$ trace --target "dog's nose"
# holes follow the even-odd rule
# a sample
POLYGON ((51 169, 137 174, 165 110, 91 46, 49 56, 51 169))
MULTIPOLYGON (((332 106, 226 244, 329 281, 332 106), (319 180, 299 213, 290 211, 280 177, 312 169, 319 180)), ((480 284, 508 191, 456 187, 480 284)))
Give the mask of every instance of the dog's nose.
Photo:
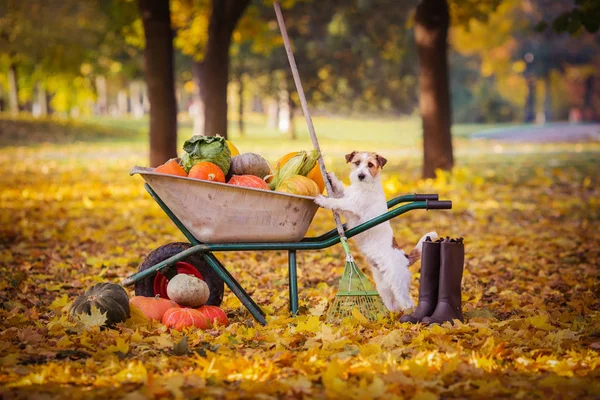
POLYGON ((362 174, 362 173, 358 175, 359 180, 362 180, 360 181, 364 180, 365 176, 365 174, 362 174))

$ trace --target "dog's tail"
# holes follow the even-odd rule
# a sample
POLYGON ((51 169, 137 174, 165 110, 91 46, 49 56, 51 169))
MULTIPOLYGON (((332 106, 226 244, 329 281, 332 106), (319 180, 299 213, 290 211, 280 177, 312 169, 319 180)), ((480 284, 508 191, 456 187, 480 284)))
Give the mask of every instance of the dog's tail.
POLYGON ((432 242, 433 241, 438 238, 438 234, 434 231, 431 232, 427 233, 421 237, 414 249, 408 254, 409 264, 410 265, 414 264, 417 261, 421 258, 423 244, 426 240, 428 236, 432 242))

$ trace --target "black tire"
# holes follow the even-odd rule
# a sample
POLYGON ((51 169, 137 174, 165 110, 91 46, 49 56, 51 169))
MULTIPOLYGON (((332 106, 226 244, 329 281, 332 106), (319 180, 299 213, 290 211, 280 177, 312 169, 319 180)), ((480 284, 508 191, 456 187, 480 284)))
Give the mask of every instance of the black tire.
MULTIPOLYGON (((182 260, 192 265, 199 271, 210 290, 210 295, 206 305, 220 306, 223 300, 224 288, 224 282, 204 260, 201 255, 195 254, 182 260)), ((138 267, 138 272, 143 271, 191 247, 191 244, 182 242, 176 242, 161 246, 150 253, 138 267)), ((154 297, 154 275, 135 283, 135 292, 136 296, 154 297)))

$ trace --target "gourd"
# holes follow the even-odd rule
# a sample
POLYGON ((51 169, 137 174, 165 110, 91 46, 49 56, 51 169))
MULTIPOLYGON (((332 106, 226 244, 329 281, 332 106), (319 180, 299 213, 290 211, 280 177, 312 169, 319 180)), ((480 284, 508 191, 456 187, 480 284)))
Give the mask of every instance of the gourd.
POLYGON ((267 190, 271 190, 270 189, 269 185, 262 179, 256 176, 252 175, 234 175, 228 182, 228 184, 267 190))
POLYGON ((171 308, 165 312, 162 321, 163 324, 170 328, 181 330, 185 327, 189 327, 193 326, 202 329, 208 329, 212 326, 210 319, 208 318, 198 310, 190 308, 171 308))
POLYGON ((225 176, 223 172, 216 164, 209 162, 199 162, 192 167, 188 173, 188 177, 198 179, 219 182, 225 183, 225 176))
POLYGON ((182 167, 178 163, 177 159, 174 158, 169 160, 164 164, 159 166, 153 170, 153 172, 173 175, 186 177, 188 175, 182 167))
POLYGON ((216 322, 222 325, 228 325, 228 319, 224 311, 220 308, 216 306, 204 305, 197 309, 210 320, 213 325, 216 322))
POLYGON ((162 321, 163 316, 168 309, 173 308, 179 308, 179 305, 173 301, 168 299, 162 298, 158 295, 155 297, 135 296, 131 298, 129 302, 131 306, 138 308, 144 315, 150 319, 162 321))
POLYGON ((266 176, 271 174, 271 169, 268 161, 258 154, 254 153, 244 153, 239 155, 232 157, 231 161, 230 172, 231 175, 253 175, 262 179, 266 176))
POLYGON ((286 179, 277 187, 276 191, 286 193, 307 196, 315 197, 320 193, 319 188, 315 182, 308 178, 304 176, 299 175, 295 175, 286 179))
MULTIPOLYGON (((306 176, 317 184, 319 188, 319 193, 323 193, 325 185, 320 169, 318 162, 310 171, 306 176)), ((278 169, 282 168, 291 158, 298 154, 298 152, 292 152, 285 155, 278 160, 275 164, 275 168, 278 169)))
POLYGON ((84 295, 76 297, 70 309, 70 315, 75 316, 84 313, 91 315, 91 311, 92 307, 96 307, 102 314, 106 313, 107 318, 106 323, 109 326, 125 321, 129 316, 130 311, 128 295, 123 288, 119 285, 111 283, 98 283, 87 290, 84 295))
POLYGON ((178 305, 190 307, 198 307, 206 303, 209 297, 210 293, 208 285, 202 280, 194 276, 185 274, 178 274, 170 280, 167 286, 167 294, 169 298, 177 303, 178 305))
POLYGON ((232 157, 239 155, 240 153, 236 146, 230 141, 226 139, 226 143, 230 151, 232 157))

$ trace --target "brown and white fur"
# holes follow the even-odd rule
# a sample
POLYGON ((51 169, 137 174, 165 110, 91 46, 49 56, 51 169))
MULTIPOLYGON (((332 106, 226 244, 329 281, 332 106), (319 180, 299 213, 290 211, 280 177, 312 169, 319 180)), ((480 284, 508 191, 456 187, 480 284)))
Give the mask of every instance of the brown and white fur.
MULTIPOLYGON (((414 307, 414 303, 409 291, 411 279, 411 275, 408 267, 418 260, 421 256, 422 244, 428 235, 432 240, 437 238, 437 232, 429 232, 421 238, 414 249, 407 255, 398 245, 394 237, 393 231, 389 221, 378 225, 360 234, 355 237, 356 242, 370 264, 377 289, 381 296, 384 303, 389 310, 396 311, 414 307)), ((329 173, 328 177, 333 189, 333 197, 318 196, 314 202, 322 207, 340 212, 347 218, 348 229, 352 228, 385 213, 387 209, 386 199, 381 182, 380 171, 386 163, 386 159, 376 153, 355 151, 346 155, 346 162, 352 164, 353 170, 350 175, 351 185, 346 188, 333 173, 329 173)))

